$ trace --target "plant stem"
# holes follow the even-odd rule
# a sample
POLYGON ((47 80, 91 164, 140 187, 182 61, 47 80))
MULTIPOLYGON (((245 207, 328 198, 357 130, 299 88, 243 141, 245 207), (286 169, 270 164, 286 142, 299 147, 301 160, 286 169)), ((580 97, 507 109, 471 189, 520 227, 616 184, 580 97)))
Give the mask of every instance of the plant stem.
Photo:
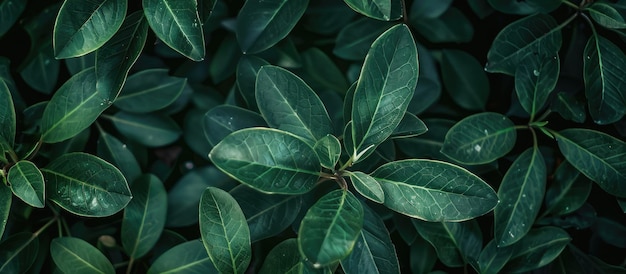
POLYGON ((562 0, 562 3, 577 10, 581 8, 577 5, 566 0, 562 0))
POLYGON ((126 272, 126 274, 130 274, 131 272, 132 267, 134 262, 134 258, 135 257, 131 256, 129 261, 128 262, 126 272))

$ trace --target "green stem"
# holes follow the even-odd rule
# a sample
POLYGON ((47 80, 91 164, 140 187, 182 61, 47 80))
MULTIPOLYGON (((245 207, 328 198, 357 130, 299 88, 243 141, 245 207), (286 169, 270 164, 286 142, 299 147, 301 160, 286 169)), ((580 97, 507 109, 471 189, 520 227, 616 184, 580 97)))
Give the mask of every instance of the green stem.
POLYGON ((34 148, 30 151, 27 154, 23 159, 32 160, 38 152, 41 147, 43 144, 43 140, 41 137, 40 140, 36 143, 34 148))
POLYGON ((409 20, 407 10, 406 2, 405 0, 401 0, 401 4, 402 12, 403 22, 407 25, 409 25, 409 20))
POLYGON ((134 262, 134 258, 135 257, 131 256, 129 261, 128 262, 127 267, 126 274, 130 274, 131 272, 132 267, 134 262))
MULTIPOLYGON (((547 109, 537 120, 538 121, 542 121, 546 119, 551 113, 552 112, 551 109, 547 109)), ((533 122, 532 118, 531 121, 532 122, 533 122)))
POLYGON ((566 0, 562 0, 562 3, 577 10, 581 8, 577 5, 566 0))

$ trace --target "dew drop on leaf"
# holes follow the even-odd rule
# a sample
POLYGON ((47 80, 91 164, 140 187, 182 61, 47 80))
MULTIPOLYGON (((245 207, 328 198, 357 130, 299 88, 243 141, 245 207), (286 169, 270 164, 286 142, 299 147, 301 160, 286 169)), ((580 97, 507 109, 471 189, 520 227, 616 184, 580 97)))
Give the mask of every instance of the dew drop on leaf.
POLYGON ((540 74, 539 70, 535 70, 537 69, 533 70, 534 77, 535 76, 539 76, 540 74))

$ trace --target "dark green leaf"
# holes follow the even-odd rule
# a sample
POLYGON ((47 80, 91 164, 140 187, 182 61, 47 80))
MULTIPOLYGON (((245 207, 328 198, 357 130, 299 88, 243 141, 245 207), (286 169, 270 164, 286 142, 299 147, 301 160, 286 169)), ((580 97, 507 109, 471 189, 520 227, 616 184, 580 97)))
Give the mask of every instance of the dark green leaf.
POLYGON ((539 12, 548 13, 555 9, 560 5, 562 1, 558 0, 527 0, 523 1, 509 0, 487 0, 492 7, 499 11, 504 13, 525 15, 523 14, 531 14, 539 12))
POLYGON ((620 223, 610 219, 602 217, 596 219, 592 229, 595 235, 596 235, 606 243, 622 249, 626 248, 626 238, 622 237, 626 234, 626 226, 620 223))
POLYGON ((68 237, 60 237, 52 240, 50 247, 50 253, 56 266, 61 270, 66 273, 115 273, 113 266, 109 260, 95 247, 83 240, 78 238, 68 237))
POLYGON ((564 92, 560 92, 556 95, 556 99, 553 101, 552 110, 559 113, 564 119, 570 120, 578 123, 582 123, 586 120, 586 115, 585 104, 581 101, 576 99, 574 95, 564 92))
POLYGON ((349 87, 349 85, 342 72, 336 65, 324 52, 317 48, 311 48, 301 53, 303 64, 304 73, 301 75, 304 80, 311 85, 312 88, 318 92, 329 90, 333 91, 339 94, 344 94, 349 87))
POLYGON ((130 76, 124 85, 119 95, 115 101, 114 105, 119 108, 126 111, 136 113, 147 113, 162 109, 173 103, 181 94, 186 84, 186 79, 177 77, 169 76, 167 69, 147 69, 139 72, 130 76))
POLYGON ((43 208, 45 203, 45 186, 44 177, 35 164, 26 160, 21 160, 10 168, 8 174, 7 179, 11 187, 12 192, 19 198, 28 204, 34 207, 43 208))
POLYGON ((570 241, 571 239, 565 231, 559 228, 548 226, 530 230, 526 236, 513 246, 514 250, 513 254, 501 272, 524 273, 536 269, 548 264, 556 258, 570 241))
POLYGON ((404 138, 414 137, 422 134, 427 132, 428 130, 427 126, 425 125, 423 121, 413 114, 409 112, 405 112, 404 116, 392 134, 391 137, 395 139, 404 138))
POLYGON ((262 67, 270 64, 266 61, 258 57, 251 55, 243 55, 239 60, 236 71, 236 83, 239 90, 249 109, 254 111, 258 110, 255 93, 255 84, 258 72, 262 67))
POLYGON ((155 147, 167 145, 177 140, 180 136, 182 132, 177 123, 171 118, 167 116, 156 114, 138 114, 121 111, 112 116, 109 116, 116 128, 125 136, 132 140, 149 147, 155 147))
POLYGON ((188 58, 195 61, 200 61, 204 59, 205 53, 205 47, 203 29, 198 13, 196 0, 143 0, 142 4, 145 16, 151 28, 159 39, 161 40, 171 48, 188 58))
POLYGON ((465 164, 477 164, 488 163, 497 159, 505 155, 510 152, 515 144, 517 137, 513 122, 506 117, 500 114, 491 112, 486 112, 469 116, 460 121, 456 124, 447 132, 441 152, 452 159, 465 164))
POLYGON ((348 24, 342 28, 337 37, 333 51, 334 54, 341 58, 356 61, 364 59, 373 42, 384 32, 395 25, 389 22, 383 22, 367 18, 362 18, 348 24))
POLYGON ((265 1, 255 0, 246 2, 241 9, 237 17, 236 30, 237 39, 244 54, 252 54, 261 52, 273 46, 286 37, 296 24, 306 9, 309 1, 307 0, 294 0, 290 1, 284 0, 277 0, 265 1))
POLYGON ((439 261, 437 255, 436 250, 432 246, 432 245, 425 240, 416 233, 417 237, 416 241, 410 246, 410 266, 413 273, 431 273, 436 263, 439 261))
POLYGON ((49 199, 68 211, 81 216, 108 216, 116 213, 124 208, 132 198, 131 193, 125 178, 117 168, 101 159, 89 154, 79 152, 66 154, 52 161, 42 170, 46 179, 47 193, 49 199))
POLYGON ((89 53, 91 54, 84 55, 80 57, 69 58, 64 60, 67 68, 70 74, 74 75, 84 70, 92 67, 95 66, 95 60, 96 54, 94 53, 89 53))
POLYGON ((489 4, 486 0, 469 0, 468 3, 473 12, 481 19, 485 19, 488 16, 494 12, 494 10, 489 4))
POLYGON ((41 123, 42 141, 46 143, 57 143, 68 139, 76 135, 91 125, 105 109, 109 107, 111 103, 108 92, 96 89, 96 82, 95 69, 91 68, 83 71, 73 76, 59 88, 45 108, 41 123))
POLYGON ((39 241, 33 233, 26 232, 22 232, 10 236, 0 243, 0 273, 24 273, 29 269, 36 259, 39 247, 39 241))
POLYGON ((432 19, 426 18, 419 18, 412 15, 410 17, 410 22, 413 27, 430 42, 437 43, 455 42, 456 43, 466 43, 471 41, 474 35, 474 28, 470 19, 466 17, 462 11, 455 7, 449 7, 441 16, 432 19))
POLYGON ((500 272, 500 271, 512 256, 515 249, 511 246, 499 247, 495 239, 490 241, 485 247, 480 254, 477 264, 481 274, 496 274, 500 272))
POLYGON ((329 134, 322 138, 318 140, 315 144, 314 149, 319 159, 322 166, 331 170, 334 170, 337 163, 340 157, 341 153, 341 145, 339 140, 334 136, 329 134))
POLYGON ((505 175, 499 188, 498 195, 500 202, 494 211, 495 216, 494 229, 494 237, 499 247, 508 246, 522 239, 530 229, 541 207, 545 191, 546 181, 547 176, 546 169, 546 164, 542 155, 537 147, 533 147, 528 149, 518 156, 505 175))
POLYGON ((588 102, 590 115, 597 124, 609 124, 621 119, 626 111, 625 103, 623 99, 622 91, 626 85, 626 74, 619 68, 626 65, 626 56, 619 47, 607 39, 601 36, 591 36, 584 51, 584 70, 585 92, 588 102))
POLYGON ((215 52, 213 58, 210 63, 209 68, 209 76, 213 83, 220 83, 227 79, 236 72, 237 64, 239 60, 242 55, 240 51, 237 46, 237 42, 234 35, 229 35, 221 39, 222 40, 219 46, 215 52))
POLYGON ((195 273, 214 274, 218 273, 207 254, 205 248, 200 240, 193 240, 178 245, 170 249, 157 258, 148 270, 147 274, 166 274, 189 273, 195 273))
POLYGON ((626 21, 622 13, 615 8, 611 3, 595 2, 586 9, 591 17, 595 21, 600 25, 606 28, 613 29, 622 29, 626 28, 626 21))
POLYGON ((321 198, 308 210, 301 223, 298 233, 298 243, 300 254, 316 268, 332 265, 350 254, 357 241, 364 223, 364 213, 363 208, 359 200, 349 191, 340 189, 328 193, 321 198))
POLYGON ((442 1, 417 1, 412 3, 409 13, 413 16, 417 18, 429 18, 433 19, 438 17, 442 15, 451 5, 453 1, 451 0, 444 0, 442 1))
POLYGON ((203 126, 204 134, 212 146, 216 145, 229 134, 241 129, 259 126, 266 126, 265 120, 258 113, 234 106, 228 105, 220 105, 208 111, 203 118, 203 126))
POLYGON ((35 54, 31 56, 27 57, 20 70, 20 74, 27 84, 34 89, 45 94, 49 94, 52 92, 56 85, 59 73, 60 63, 54 56, 53 48, 51 38, 40 44, 35 46, 35 54))
POLYGON ((555 21, 550 15, 544 14, 535 14, 521 19, 512 23, 503 29, 495 38, 487 55, 488 62, 484 69, 489 72, 496 72, 513 75, 522 61, 530 56, 536 56, 541 60, 545 58, 551 58, 557 55, 562 43, 562 38, 560 30, 555 21))
POLYGON ((428 49, 421 45, 417 44, 419 59, 419 80, 412 99, 408 107, 407 111, 417 115, 423 112, 437 101, 441 95, 442 85, 440 79, 439 71, 433 57, 428 49))
POLYGON ((15 1, 11 0, 7 0, 0 3, 0 37, 2 37, 6 32, 10 30, 13 25, 19 18, 21 14, 24 10, 26 6, 27 0, 21 0, 15 1))
POLYGON ((300 273, 307 273, 303 271, 305 262, 302 261, 300 255, 297 251, 298 246, 297 239, 292 238, 283 241, 274 246, 270 252, 267 255, 259 272, 261 274, 287 273, 291 274, 300 273))
POLYGON ((163 230, 166 219, 167 201, 167 194, 162 182, 155 176, 151 174, 146 174, 135 180, 132 186, 132 192, 135 193, 133 198, 125 209, 121 227, 121 235, 122 245, 126 253, 132 258, 140 258, 149 252, 159 239, 163 230))
POLYGON ((312 1, 305 12, 302 23, 307 30, 320 34, 326 35, 335 34, 352 21, 356 14, 342 1, 328 0, 319 0, 315 1, 312 1))
POLYGON ((393 27, 378 37, 372 45, 364 63, 354 95, 351 117, 352 123, 353 155, 350 155, 354 162, 358 162, 363 154, 381 143, 391 135, 402 119, 415 89, 417 81, 418 67, 417 49, 410 30, 406 25, 401 24, 393 27))
POLYGON ((90 138, 90 130, 87 128, 79 133, 79 134, 67 140, 63 141, 59 143, 52 144, 49 155, 46 155, 51 159, 53 159, 61 156, 67 153, 85 151, 86 145, 90 138))
MULTIPOLYGON (((7 82, 0 78, 0 128, 3 128, 0 131, 0 142, 6 142, 9 147, 13 147, 16 133, 16 116, 14 104, 11 92, 7 83, 7 82)), ((4 154, 4 149, 0 153, 4 154)))
POLYGON ((2 89, 8 89, 13 99, 14 108, 18 111, 23 111, 26 107, 21 95, 18 91, 15 83, 11 75, 12 71, 10 69, 10 60, 4 57, 0 57, 0 82, 3 82, 6 87, 2 87, 2 89))
POLYGON ((12 193, 9 187, 4 184, 0 184, 0 239, 2 239, 8 219, 11 208, 12 198, 12 193))
POLYGON ((578 210, 586 201, 591 191, 592 185, 591 181, 572 166, 569 162, 565 161, 558 168, 554 174, 554 183, 547 189, 545 199, 546 212, 555 215, 564 215, 578 210))
POLYGON ((411 217, 429 221, 461 221, 480 216, 492 210, 498 202, 495 191, 479 177, 462 168, 449 163, 432 160, 422 160, 415 159, 392 162, 384 165, 375 170, 371 175, 380 183, 385 193, 385 205, 393 210, 411 217))
POLYGON ((60 59, 81 56, 96 50, 108 41, 116 33, 123 23, 127 8, 127 1, 121 0, 100 0, 85 2, 81 0, 66 0, 61 7, 54 26, 54 51, 56 58, 60 59))
POLYGON ((400 1, 392 0, 343 0, 347 5, 355 11, 364 15, 371 18, 379 20, 388 21, 396 20, 402 17, 401 8, 402 10, 402 4, 400 1))
POLYGON ((365 173, 358 171, 348 173, 353 186, 360 194, 369 199, 375 202, 379 203, 383 203, 385 200, 384 192, 380 184, 376 180, 376 179, 365 173))
POLYGON ((441 69, 443 82, 445 87, 453 100, 460 106, 469 110, 484 110, 489 95, 490 87, 488 79, 480 63, 471 55, 463 51, 457 50, 444 50, 442 54, 441 69))
POLYGON ((198 125, 203 126, 203 119, 205 115, 205 111, 197 108, 191 108, 186 114, 183 123, 183 137, 185 142, 195 154, 203 158, 208 160, 208 151, 210 151, 213 146, 209 143, 205 134, 204 130, 198 130, 198 125))
POLYGON ((420 235, 434 247, 440 260, 447 266, 452 267, 461 267, 468 263, 475 264, 481 251, 482 241, 482 234, 477 222, 473 221, 459 222, 426 222, 415 219, 412 220, 420 235))
POLYGON ((569 162, 591 180, 595 182, 603 189, 610 194, 620 197, 626 197, 626 185, 622 182, 626 181, 626 147, 626 143, 606 134, 597 131, 585 129, 568 129, 555 134, 560 150, 569 162))
POLYGON ((109 162, 116 166, 122 173, 127 180, 127 181, 132 182, 141 174, 141 168, 135 156, 128 146, 115 137, 102 130, 97 142, 97 155, 104 160, 109 162))
POLYGON ((252 255, 250 239, 250 231, 245 218, 244 214, 234 198, 226 192, 218 188, 212 187, 208 187, 203 193, 200 202, 200 231, 205 248, 216 269, 223 273, 244 273, 248 267, 251 260, 252 255))

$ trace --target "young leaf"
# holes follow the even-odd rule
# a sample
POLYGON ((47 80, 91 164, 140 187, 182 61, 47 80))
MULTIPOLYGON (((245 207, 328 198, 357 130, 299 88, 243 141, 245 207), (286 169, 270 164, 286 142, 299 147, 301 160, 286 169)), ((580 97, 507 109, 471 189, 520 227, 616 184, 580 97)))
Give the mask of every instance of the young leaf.
POLYGON ((308 210, 301 223, 298 233, 298 245, 301 256, 310 262, 317 268, 331 265, 348 256, 357 241, 359 235, 363 226, 364 218, 364 212, 361 203, 353 194, 346 190, 339 189, 328 193, 321 198, 308 210))
POLYGON ((442 53, 441 67, 443 82, 452 99, 460 106, 469 110, 484 110, 489 94, 490 87, 488 79, 481 65, 475 57, 463 51, 457 50, 443 50, 442 53))
POLYGON ((371 174, 380 184, 385 194, 385 200, 384 205, 395 211, 411 217, 433 222, 448 221, 462 221, 480 216, 492 210, 499 201, 494 190, 480 178, 466 170, 450 163, 432 160, 422 160, 414 159, 387 163, 377 169, 371 174))
POLYGON ((2 238, 4 233, 5 228, 7 223, 11 207, 12 200, 12 196, 13 196, 10 188, 4 184, 2 184, 4 183, 0 184, 0 238, 2 238))
POLYGON ((563 215, 571 213, 579 209, 587 200, 592 188, 592 184, 590 180, 577 170, 569 162, 565 161, 559 166, 554 174, 554 182, 546 191, 545 199, 546 213, 550 213, 554 215, 563 215))
POLYGON ((156 36, 171 48, 188 58, 195 61, 203 61, 205 54, 205 47, 203 29, 198 13, 196 0, 143 0, 142 3, 144 13, 149 25, 154 32, 156 36))
MULTIPOLYGON (((0 78, 0 128, 3 130, 0 130, 0 142, 7 142, 9 147, 13 147, 16 133, 16 116, 15 109, 12 97, 11 92, 7 83, 0 78)), ((4 155, 4 150, 0 152, 4 155)))
POLYGON ((347 5, 355 11, 364 15, 371 18, 384 21, 389 21, 396 20, 402 17, 401 8, 402 10, 402 4, 400 1, 392 0, 374 0, 370 1, 364 0, 343 0, 347 5))
POLYGON ((162 182, 155 176, 151 174, 146 174, 135 180, 132 186, 132 192, 135 193, 133 198, 125 209, 121 227, 121 235, 122 245, 125 251, 131 258, 136 259, 142 257, 150 251, 159 239, 163 230, 166 218, 167 202, 167 194, 162 182))
POLYGON ((112 215, 123 209, 128 204, 132 197, 131 193, 126 180, 118 169, 101 159, 89 154, 77 152, 66 154, 52 161, 42 170, 46 180, 49 199, 68 211, 81 216, 90 216, 95 217, 112 215))
POLYGON ((61 237, 53 239, 50 245, 50 254, 56 266, 61 270, 66 273, 116 273, 111 263, 100 250, 83 240, 78 238, 68 237, 61 237))
POLYGON ((518 273, 527 272, 541 267, 548 264, 556 258, 571 240, 566 231, 556 227, 547 226, 528 231, 527 235, 514 245, 514 252, 507 264, 503 267, 502 272, 505 273, 514 271, 518 273))
POLYGON ((155 147, 167 145, 177 140, 180 136, 182 131, 176 122, 168 116, 156 114, 137 114, 121 111, 110 117, 114 125, 123 135, 132 140, 149 147, 155 147))
POLYGON ((352 124, 352 137, 354 148, 352 157, 354 162, 358 162, 360 154, 380 144, 390 136, 402 119, 415 89, 418 75, 418 66, 417 49, 410 30, 406 25, 401 24, 393 27, 385 32, 374 41, 366 58, 355 90, 351 114, 352 124))
POLYGON ((239 60, 236 70, 236 82, 238 89, 241 93, 243 98, 247 105, 249 110, 257 111, 258 109, 256 100, 255 89, 255 84, 259 70, 264 66, 270 64, 262 58, 257 57, 253 55, 243 55, 239 60))
POLYGON ((333 52, 337 56, 344 59, 356 61, 363 60, 365 57, 373 42, 383 33, 394 25, 392 22, 384 22, 367 18, 361 18, 350 23, 343 27, 337 36, 333 52))
POLYGON ((18 1, 2 1, 0 4, 0 13, 3 16, 0 16, 0 38, 8 31, 10 30, 13 25, 17 21, 24 10, 26 6, 27 2, 26 0, 20 0, 18 1))
POLYGON ((39 240, 33 233, 27 232, 21 232, 10 236, 0 243, 0 273, 25 273, 32 265, 36 259, 39 248, 39 240))
POLYGON ((127 181, 132 182, 141 175, 141 168, 135 156, 128 146, 115 137, 102 130, 97 142, 97 155, 104 160, 116 166, 122 173, 127 180, 127 181))
POLYGON ((255 112, 235 106, 227 105, 220 105, 209 110, 203 118, 202 127, 203 125, 204 134, 212 146, 216 145, 223 139, 231 133, 241 129, 265 126, 267 125, 262 116, 255 112))
POLYGON ((43 175, 36 165, 29 161, 25 160, 21 160, 10 168, 8 174, 7 179, 11 186, 11 189, 14 194, 26 203, 34 207, 43 208, 45 203, 45 184, 43 175))
POLYGON ((212 162, 221 170, 244 184, 263 192, 281 194, 300 194, 305 193, 313 189, 319 177, 320 163, 314 151, 306 142, 294 135, 286 132, 273 129, 259 128, 251 128, 237 131, 229 135, 213 148, 209 155, 212 162))
POLYGON ((147 272, 149 274, 165 274, 188 273, 196 273, 217 274, 218 272, 213 265, 203 245, 202 241, 198 240, 193 240, 180 244, 179 244, 168 250, 157 258, 150 267, 147 272))
POLYGON ((57 59, 61 59, 81 56, 96 50, 108 41, 118 30, 122 24, 127 10, 127 1, 123 0, 99 0, 87 2, 80 0, 66 0, 61 7, 54 26, 54 51, 57 59))
POLYGON ((289 34, 300 18, 304 13, 308 5, 309 0, 294 0, 290 1, 284 0, 277 0, 265 1, 255 0, 246 2, 241 9, 237 17, 236 30, 237 39, 244 54, 252 54, 261 52, 275 45, 289 34))
POLYGON ((494 237, 499 247, 508 246, 520 240, 530 229, 536 218, 541 206, 545 191, 546 180, 547 176, 546 171, 546 164, 541 153, 537 147, 533 147, 526 150, 515 160, 505 175, 499 188, 498 195, 500 202, 494 211, 495 216, 494 229, 494 237))
POLYGON ((597 131, 585 129, 567 129, 555 134, 558 145, 561 152, 570 163, 591 180, 595 182, 608 193, 620 197, 626 197, 626 185, 623 183, 626 179, 626 159, 622 156, 626 155, 626 143, 606 134, 597 131))
POLYGON ((575 96, 571 94, 563 92, 559 92, 556 97, 551 108, 554 111, 558 113, 565 119, 573 121, 577 123, 583 123, 586 119, 586 114, 585 105, 583 101, 577 100, 575 96))
POLYGON ((513 122, 501 114, 489 112, 470 115, 456 124, 447 132, 441 152, 452 159, 464 164, 479 164, 488 163, 497 159, 505 155, 512 150, 517 137, 513 122))
POLYGON ((376 179, 364 173, 359 171, 357 171, 348 173, 353 186, 360 194, 369 199, 377 203, 383 203, 385 199, 384 193, 382 188, 380 184, 376 180, 376 179))
POLYGON ((486 71, 495 73, 499 72, 513 76, 519 64, 530 56, 536 55, 541 60, 545 58, 550 58, 556 55, 562 44, 562 38, 560 30, 555 21, 550 15, 540 13, 526 17, 514 22, 503 29, 496 37, 487 55, 488 62, 485 68, 486 71))
POLYGON ((440 260, 447 266, 452 267, 461 267, 468 263, 475 264, 478 260, 478 255, 480 254, 482 243, 482 234, 477 222, 473 221, 459 222, 427 222, 414 219, 412 221, 420 235, 434 247, 440 260))
POLYGON ((172 104, 181 94, 187 82, 185 78, 169 76, 167 69, 149 69, 138 72, 129 77, 123 87, 114 103, 115 106, 126 111, 136 113, 147 113, 162 109, 172 104))
POLYGON ((515 89, 521 105, 524 109, 528 113, 533 117, 541 110, 556 85, 559 76, 560 68, 560 59, 556 56, 551 58, 550 57, 542 60, 532 57, 525 59, 520 64, 515 72, 515 89))
POLYGON ((595 2, 586 9, 589 13, 592 19, 602 26, 606 28, 613 29, 622 29, 626 28, 626 21, 622 14, 610 3, 595 2))
POLYGON ((585 94, 588 101, 589 111, 595 123, 600 124, 609 124, 617 121, 621 119, 626 111, 625 103, 623 100, 621 91, 626 84, 626 74, 619 68, 626 65, 626 56, 618 46, 601 36, 591 36, 584 50, 584 70, 585 94))
POLYGON ((339 140, 334 136, 329 134, 319 140, 315 144, 314 149, 319 159, 322 166, 331 170, 334 170, 337 163, 340 157, 341 153, 341 145, 339 140))
POLYGON ((493 239, 487 244, 480 254, 477 264, 480 271, 480 273, 489 274, 496 274, 500 272, 500 271, 512 256, 515 249, 511 246, 499 247, 495 239, 493 239))
POLYGON ((208 187, 203 193, 200 202, 200 231, 205 248, 216 269, 223 273, 244 273, 248 267, 251 260, 252 255, 250 239, 250 232, 244 215, 236 200, 228 193, 218 188, 212 187, 208 187))
POLYGON ((391 137, 395 139, 406 138, 414 137, 422 134, 427 132, 428 130, 427 126, 425 125, 423 121, 413 114, 407 111, 404 115, 402 119, 392 134, 391 137))

